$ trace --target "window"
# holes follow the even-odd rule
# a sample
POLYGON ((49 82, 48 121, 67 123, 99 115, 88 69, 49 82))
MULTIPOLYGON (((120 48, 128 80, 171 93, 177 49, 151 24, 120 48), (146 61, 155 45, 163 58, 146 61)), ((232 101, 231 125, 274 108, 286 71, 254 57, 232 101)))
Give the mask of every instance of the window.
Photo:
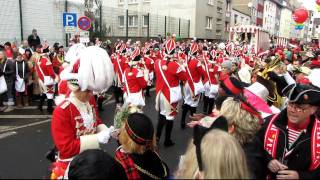
POLYGON ((215 24, 220 24, 218 25, 222 24, 222 19, 218 18, 216 19, 217 23, 215 24))
POLYGON ((131 27, 137 27, 138 21, 138 16, 134 15, 135 16, 128 16, 128 23, 129 21, 128 26, 131 27))
POLYGON ((148 27, 149 23, 149 19, 148 15, 144 15, 143 18, 143 25, 144 27, 148 27))
POLYGON ((238 14, 237 16, 237 14, 234 14, 234 25, 238 24, 237 23, 238 14))
POLYGON ((128 0, 128 4, 131 4, 138 3, 138 0, 128 0))
POLYGON ((119 27, 123 27, 124 25, 124 16, 118 16, 119 26, 119 27))
POLYGON ((223 11, 221 7, 217 7, 217 12, 219 13, 223 13, 223 11))
POLYGON ((208 0, 208 5, 214 5, 214 0, 208 0))
POLYGON ((212 17, 206 17, 206 29, 212 29, 212 17))

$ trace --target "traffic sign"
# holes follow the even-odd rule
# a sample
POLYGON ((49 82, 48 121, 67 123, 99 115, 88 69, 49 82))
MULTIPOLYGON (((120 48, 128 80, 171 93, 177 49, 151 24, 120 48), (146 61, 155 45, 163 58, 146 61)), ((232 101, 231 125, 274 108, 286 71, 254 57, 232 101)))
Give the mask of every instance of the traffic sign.
POLYGON ((77 27, 77 14, 75 13, 70 13, 64 12, 63 15, 63 26, 66 27, 77 27))
POLYGON ((89 43, 90 42, 89 35, 89 31, 80 31, 80 43, 89 43))
POLYGON ((77 29, 73 26, 65 26, 65 33, 74 33, 76 30, 77 29))
POLYGON ((78 25, 79 29, 86 31, 90 29, 91 25, 91 21, 88 17, 84 16, 83 16, 79 18, 78 21, 78 25))

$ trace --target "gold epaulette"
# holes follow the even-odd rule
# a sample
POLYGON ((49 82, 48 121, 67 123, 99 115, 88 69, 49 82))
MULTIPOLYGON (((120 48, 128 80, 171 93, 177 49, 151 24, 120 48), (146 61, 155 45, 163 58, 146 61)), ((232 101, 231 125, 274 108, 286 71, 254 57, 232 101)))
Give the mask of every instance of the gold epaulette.
POLYGON ((59 106, 63 109, 67 108, 70 104, 70 101, 68 100, 64 102, 59 106))

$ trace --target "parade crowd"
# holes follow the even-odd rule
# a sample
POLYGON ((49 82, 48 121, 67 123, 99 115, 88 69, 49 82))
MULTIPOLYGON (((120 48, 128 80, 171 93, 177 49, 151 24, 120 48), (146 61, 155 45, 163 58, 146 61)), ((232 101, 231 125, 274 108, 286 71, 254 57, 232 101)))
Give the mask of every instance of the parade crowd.
POLYGON ((38 109, 42 111, 42 106, 47 98, 47 112, 52 113, 51 132, 55 146, 47 156, 52 162, 50 178, 91 179, 263 179, 315 179, 320 176, 320 48, 313 43, 304 44, 294 40, 286 46, 275 46, 257 50, 246 42, 225 42, 215 43, 198 39, 176 40, 175 35, 163 40, 149 40, 145 42, 136 42, 119 40, 113 43, 110 41, 102 42, 98 39, 93 43, 87 46, 80 43, 78 37, 73 38, 67 52, 58 42, 51 46, 46 41, 42 42, 34 29, 33 34, 18 47, 8 42, 1 46, 0 57, 0 83, 1 111, 6 112, 29 105, 31 101, 39 99, 38 109), (181 129, 193 128, 193 135, 185 154, 181 156, 177 170, 169 169, 158 153, 162 141, 165 149, 175 145, 172 133, 174 122, 179 123, 181 129), (98 109, 102 109, 102 102, 106 93, 111 85, 116 103, 116 113, 113 126, 107 127, 100 118, 98 109), (146 98, 155 98, 155 108, 159 112, 157 125, 154 127, 149 117, 143 114, 146 98), (113 157, 99 149, 100 144, 108 144, 110 138, 116 139, 119 145, 113 157), (151 97, 150 89, 155 86, 155 96, 151 97), (181 119, 176 119, 178 111, 182 112, 181 119), (203 103, 203 109, 198 109, 199 103, 203 103))

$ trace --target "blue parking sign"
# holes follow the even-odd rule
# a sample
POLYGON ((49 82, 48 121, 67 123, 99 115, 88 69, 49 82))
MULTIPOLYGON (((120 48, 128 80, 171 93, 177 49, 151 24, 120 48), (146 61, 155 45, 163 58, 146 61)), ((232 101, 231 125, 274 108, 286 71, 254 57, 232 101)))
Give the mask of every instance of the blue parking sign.
POLYGON ((63 26, 66 27, 66 26, 73 27, 77 27, 77 14, 75 13, 70 13, 64 12, 63 15, 63 26))

